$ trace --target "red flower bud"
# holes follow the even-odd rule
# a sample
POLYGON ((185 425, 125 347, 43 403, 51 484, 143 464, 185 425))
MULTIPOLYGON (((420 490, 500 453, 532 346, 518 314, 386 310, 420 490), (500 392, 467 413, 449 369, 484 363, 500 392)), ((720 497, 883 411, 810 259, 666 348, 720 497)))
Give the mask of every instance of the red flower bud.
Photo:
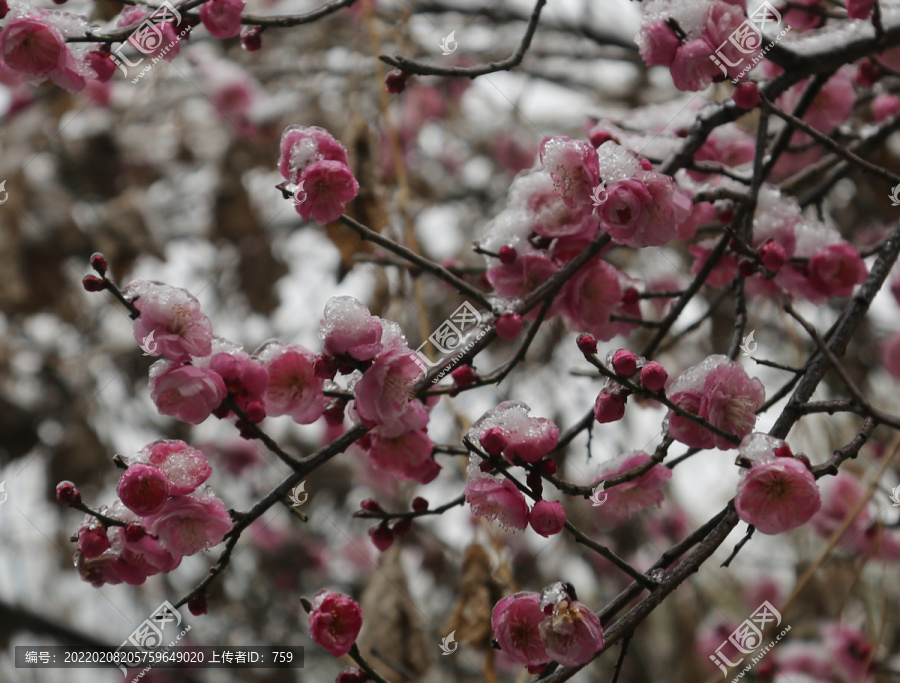
POLYGON ((195 616, 199 616, 207 613, 208 606, 207 603, 207 598, 205 594, 201 593, 190 599, 188 603, 188 610, 195 616))
POLYGON ((387 526, 386 521, 378 526, 371 529, 368 532, 373 543, 379 551, 383 552, 390 548, 395 539, 394 532, 387 526))
POLYGON ((615 352, 612 361, 612 367, 615 373, 621 377, 629 377, 635 373, 637 369, 637 360, 635 354, 629 350, 625 349, 621 349, 615 352))
POLYGON ((501 339, 508 340, 514 339, 520 333, 523 324, 521 316, 516 313, 511 313, 500 316, 495 323, 496 330, 498 335, 501 339))
POLYGON ((504 246, 499 249, 498 257, 501 263, 505 265, 511 265, 516 261, 517 255, 516 249, 510 246, 504 246))
POLYGON ((478 379, 478 375, 470 365, 462 365, 451 372, 451 376, 458 387, 466 387, 475 383, 478 379))
POLYGON ((399 69, 395 69, 387 74, 385 80, 385 84, 388 92, 392 94, 400 94, 405 90, 407 82, 408 76, 406 73, 399 69))
POLYGON ((104 255, 98 252, 89 257, 91 265, 100 276, 104 276, 108 269, 108 262, 104 255))
POLYGON ((411 506, 413 511, 420 513, 427 511, 429 504, 427 500, 422 497, 417 497, 413 499, 411 506))
POLYGON ((581 334, 578 338, 576 343, 580 351, 585 355, 592 355, 597 353, 597 341, 591 334, 581 334))
POLYGON ((104 280, 94 275, 85 275, 82 281, 82 284, 85 290, 89 292, 99 292, 105 290, 107 286, 104 280))

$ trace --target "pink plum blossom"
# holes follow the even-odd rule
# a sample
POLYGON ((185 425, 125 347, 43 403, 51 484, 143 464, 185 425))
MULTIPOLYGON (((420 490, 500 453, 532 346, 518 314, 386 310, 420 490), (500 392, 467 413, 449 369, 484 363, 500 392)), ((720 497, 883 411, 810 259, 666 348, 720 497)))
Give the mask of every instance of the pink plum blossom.
MULTIPOLYGON (((655 463, 647 472, 636 478, 624 483, 604 488, 606 499, 603 505, 597 508, 596 512, 599 529, 608 530, 620 525, 639 511, 652 506, 659 506, 665 498, 662 487, 672 477, 672 469, 655 463)), ((593 485, 645 465, 651 458, 646 452, 632 451, 602 463, 595 479, 593 485)))
POLYGON ((591 661, 604 646, 604 641, 601 623, 595 613, 585 605, 577 601, 565 598, 556 603, 548 617, 539 624, 539 631, 549 658, 564 666, 582 666, 591 661))
POLYGON ((272 345, 265 349, 261 357, 268 375, 268 382, 265 394, 266 414, 272 416, 289 415, 297 424, 310 424, 320 418, 324 410, 323 379, 315 375, 314 368, 315 354, 299 345, 272 345))
POLYGON ((529 524, 535 532, 544 537, 548 537, 560 533, 565 526, 566 519, 566 515, 562 505, 558 502, 552 502, 541 500, 535 503, 529 515, 529 524))
POLYGON ((680 38, 666 21, 656 20, 642 27, 641 33, 639 37, 640 53, 645 62, 649 66, 670 66, 674 60, 676 51, 681 44, 680 38))
POLYGON ((303 175, 302 180, 307 199, 296 205, 296 210, 304 220, 312 219, 321 225, 338 220, 345 211, 346 205, 357 196, 359 189, 358 182, 347 165, 336 161, 323 160, 312 164, 303 175))
POLYGON ((146 55, 171 61, 180 54, 181 36, 174 21, 164 21, 168 16, 168 12, 165 8, 161 8, 161 15, 147 7, 137 6, 124 7, 120 13, 116 23, 117 27, 122 28, 132 26, 140 30, 133 32, 129 39, 128 43, 142 53, 146 55), (153 27, 149 27, 144 21, 152 18, 153 27))
POLYGON ((509 479, 494 477, 482 471, 480 467, 481 459, 472 454, 467 469, 467 483, 465 491, 465 499, 469 503, 473 516, 499 521, 504 528, 516 530, 523 530, 527 527, 529 511, 524 495, 509 479))
POLYGON ((539 625, 545 618, 541 605, 540 595, 533 592, 519 592, 501 599, 494 607, 491 618, 492 630, 502 652, 515 661, 530 667, 542 666, 550 661, 542 640, 539 625))
POLYGON ((735 498, 735 506, 739 516, 743 521, 753 525, 763 534, 779 534, 805 524, 814 516, 821 506, 821 500, 815 479, 804 462, 790 457, 781 457, 756 463, 748 470, 743 470, 735 498))
POLYGON ((562 292, 562 311, 571 321, 573 328, 591 334, 599 340, 607 341, 617 334, 618 330, 610 321, 610 316, 621 301, 623 294, 618 275, 618 271, 611 265, 597 258, 581 269, 565 285, 562 292))
POLYGON ((309 618, 309 628, 312 639, 336 658, 346 655, 356 641, 362 626, 362 614, 359 605, 349 596, 321 589, 314 597, 309 618))
POLYGON ((349 164, 346 149, 327 131, 318 127, 306 127, 291 125, 284 130, 281 140, 280 147, 279 171, 285 178, 294 183, 299 183, 303 175, 312 164, 324 160, 336 161, 345 165, 349 164))
POLYGON ((844 683, 871 683, 874 679, 874 670, 876 666, 874 659, 874 646, 861 631, 843 623, 835 623, 827 626, 823 629, 823 640, 828 651, 831 655, 840 678, 844 683))
POLYGON ((865 281, 868 271, 857 249, 845 242, 830 245, 818 250, 810 259, 808 264, 809 276, 809 282, 816 293, 823 297, 847 297, 852 294, 854 286, 860 284, 865 281))
POLYGON ((365 361, 373 358, 384 348, 381 343, 383 328, 379 318, 371 315, 367 307, 353 297, 342 296, 329 298, 325 310, 325 317, 322 321, 319 334, 324 343, 324 353, 337 357, 345 355, 359 361, 365 361))
MULTIPOLYGON (((124 528, 120 526, 114 526, 107 531, 110 547, 96 558, 88 558, 82 552, 76 553, 76 566, 83 580, 87 581, 98 587, 104 584, 119 584, 142 585, 148 577, 160 573, 167 573, 178 567, 182 559, 180 555, 174 555, 160 545, 158 540, 148 535, 144 535, 133 541, 127 540, 124 528)), ((108 514, 124 521, 137 519, 118 501, 110 507, 108 514)))
POLYGON ((389 425, 401 419, 408 410, 414 397, 414 386, 424 375, 421 362, 404 344, 396 344, 380 355, 366 371, 354 388, 356 409, 359 416, 366 424, 389 425))
POLYGON ((714 54, 717 46, 713 46, 707 38, 702 38, 689 41, 678 47, 670 67, 674 84, 677 89, 683 91, 697 91, 705 89, 718 77, 723 76, 722 71, 708 58, 714 54))
POLYGON ((677 237, 678 226, 692 214, 693 205, 688 195, 675 186, 671 178, 652 172, 640 171, 632 177, 607 186, 607 199, 599 209, 600 224, 616 241, 631 247, 662 246, 677 237))
POLYGON ((0 62, 13 72, 21 75, 29 80, 34 79, 41 80, 47 76, 57 85, 71 92, 78 92, 86 86, 86 80, 78 73, 76 60, 67 47, 62 33, 52 24, 36 15, 11 19, 0 32, 0 62))
POLYGON ((534 417, 529 416, 530 408, 522 402, 504 401, 481 417, 471 428, 470 435, 473 440, 479 441, 486 432, 499 429, 499 434, 506 439, 502 452, 511 463, 515 464, 516 457, 528 463, 534 463, 539 461, 557 446, 559 429, 553 421, 546 418, 534 417))
POLYGON ((220 375, 208 368, 189 365, 179 365, 162 359, 153 364, 150 369, 151 397, 160 413, 191 424, 201 424, 220 405, 227 395, 227 389, 220 375))
POLYGON ((141 456, 145 457, 148 463, 160 469, 166 477, 168 484, 169 495, 185 495, 191 493, 207 480, 212 473, 212 469, 205 457, 200 451, 179 440, 160 440, 146 446, 141 450, 141 456))
POLYGON ((229 395, 241 410, 246 411, 250 405, 256 403, 263 404, 269 378, 265 366, 258 360, 241 351, 215 353, 209 360, 209 369, 220 376, 229 395))
POLYGON ((598 153, 588 141, 574 140, 564 136, 546 138, 542 141, 540 153, 541 162, 553 179, 556 191, 568 207, 589 212, 593 206, 591 198, 594 188, 600 183, 598 153))
POLYGON ((103 554, 110 546, 109 539, 105 530, 102 526, 96 525, 92 525, 90 522, 79 530, 77 546, 78 550, 87 558, 93 559, 103 554))
POLYGON ((153 465, 139 464, 133 464, 121 476, 117 485, 117 492, 120 499, 128 509, 141 516, 151 515, 161 510, 168 499, 169 493, 168 480, 163 471, 153 465))
POLYGON ((424 431, 416 430, 390 437, 380 435, 376 429, 371 437, 368 455, 371 462, 381 469, 391 472, 406 480, 411 480, 423 484, 427 484, 436 478, 441 468, 432 457, 433 443, 424 431))
POLYGON ((210 34, 216 38, 225 39, 237 36, 241 30, 241 18, 245 3, 243 0, 209 0, 201 5, 199 12, 201 21, 210 34))
MULTIPOLYGON (((501 264, 489 269, 486 278, 497 294, 509 297, 527 296, 557 272, 558 268, 549 258, 539 253, 529 253, 518 256, 512 264, 501 264)), ((548 317, 554 315, 560 306, 558 297, 548 312, 548 317)), ((535 310, 530 316, 533 320, 537 313, 535 310)))
POLYGON ((124 293, 140 313, 133 325, 134 338, 149 355, 162 355, 175 362, 187 361, 194 357, 202 357, 211 354, 213 333, 210 321, 201 311, 199 303, 190 293, 183 289, 147 281, 134 281, 124 289, 124 293))
POLYGON ((222 501, 209 491, 201 489, 189 495, 171 497, 165 504, 160 511, 146 518, 143 523, 150 533, 158 538, 161 545, 175 556, 188 556, 216 545, 220 543, 233 526, 231 519, 222 501))

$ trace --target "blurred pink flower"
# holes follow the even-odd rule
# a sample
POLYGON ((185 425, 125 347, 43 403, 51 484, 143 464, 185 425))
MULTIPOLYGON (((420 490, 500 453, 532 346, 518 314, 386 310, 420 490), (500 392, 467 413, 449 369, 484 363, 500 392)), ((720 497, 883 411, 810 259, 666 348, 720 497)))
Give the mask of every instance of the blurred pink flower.
POLYGON ((570 319, 574 329, 592 334, 598 340, 607 341, 618 334, 618 329, 610 320, 610 316, 621 301, 623 294, 617 271, 613 266, 599 259, 595 259, 581 269, 564 285, 561 296, 563 313, 570 319))
MULTIPOLYGON (((639 477, 627 482, 604 489, 606 496, 605 502, 594 510, 599 528, 609 530, 619 526, 640 510, 653 506, 659 506, 665 498, 661 488, 672 477, 672 471, 667 467, 657 464, 639 477)), ((592 485, 644 465, 651 458, 646 452, 632 451, 602 463, 592 485)))
POLYGON ((827 650, 830 654, 837 670, 837 674, 843 683, 871 683, 874 679, 874 670, 876 666, 874 659, 874 646, 865 636, 862 632, 844 623, 833 623, 823 628, 823 638, 827 650))
POLYGON ((433 443, 424 431, 415 430, 391 437, 380 435, 377 428, 372 434, 368 454, 369 459, 377 466, 393 473, 404 479, 426 484, 435 479, 441 469, 432 456, 433 443))
POLYGON ((201 21, 212 36, 221 39, 233 38, 241 32, 241 22, 242 14, 245 4, 244 0, 209 0, 200 6, 199 13, 201 21))

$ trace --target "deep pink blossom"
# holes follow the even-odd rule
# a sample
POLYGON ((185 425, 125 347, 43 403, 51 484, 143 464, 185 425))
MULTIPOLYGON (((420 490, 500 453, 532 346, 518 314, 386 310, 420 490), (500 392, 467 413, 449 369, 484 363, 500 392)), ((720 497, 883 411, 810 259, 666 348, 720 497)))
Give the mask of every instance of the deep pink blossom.
POLYGON ((312 639, 336 658, 347 654, 355 643, 362 626, 362 614, 359 605, 349 596, 321 589, 314 597, 309 618, 309 628, 312 639))
MULTIPOLYGON (((662 487, 673 476, 670 468, 657 464, 640 476, 630 481, 603 489, 606 495, 604 503, 593 510, 597 517, 599 528, 606 530, 611 529, 622 524, 639 511, 652 506, 659 506, 665 498, 662 487)), ((602 463, 593 485, 645 465, 651 458, 646 452, 632 451, 602 463)))
POLYGON ((553 502, 541 500, 535 503, 529 515, 529 524, 535 532, 544 537, 548 537, 560 533, 565 526, 566 519, 566 515, 562 505, 558 502, 553 502))
POLYGON ((312 164, 303 175, 302 180, 306 199, 296 205, 296 210, 305 221, 311 219, 322 225, 338 220, 345 211, 346 205, 358 195, 359 185, 348 165, 336 161, 324 160, 312 164))
POLYGON ((607 199, 599 210, 600 224, 616 241, 632 247, 661 246, 677 237, 679 225, 692 214, 693 205, 688 195, 675 186, 671 178, 653 172, 641 171, 633 177, 614 183, 607 187, 607 199))
POLYGON ((282 135, 280 146, 279 171, 285 178, 294 183, 299 183, 303 175, 310 166, 319 161, 326 160, 337 161, 344 165, 349 164, 346 149, 327 131, 318 127, 306 127, 291 125, 286 128, 282 135))
POLYGON ((264 397, 268 384, 268 374, 264 365, 256 359, 241 351, 215 353, 209 360, 209 368, 220 376, 230 396, 241 410, 246 411, 252 403, 264 403, 264 397))
POLYGON ((670 67, 674 84, 677 89, 683 91, 696 91, 703 90, 711 84, 716 77, 723 76, 723 72, 710 60, 710 56, 715 54, 715 50, 717 46, 713 46, 705 36, 699 39, 691 40, 677 48, 675 55, 670 67))
POLYGON ((877 667, 873 644, 861 631, 844 623, 834 623, 823 628, 823 638, 825 645, 835 664, 841 679, 847 683, 871 683, 874 679, 874 671, 877 667))
POLYGON ((201 489, 189 495, 171 497, 160 511, 146 518, 144 524, 150 534, 157 537, 162 547, 177 556, 187 556, 219 544, 234 525, 224 504, 212 493, 201 489))
POLYGON ((598 395, 595 401, 594 412, 594 416, 596 421, 601 424, 618 421, 624 416, 627 397, 625 393, 602 390, 598 395))
POLYGON ((681 44, 680 38, 666 21, 655 20, 642 27, 640 38, 640 54, 648 66, 670 66, 674 60, 676 51, 681 44))
POLYGON ((816 293, 824 297, 847 297, 852 294, 854 286, 860 284, 865 281, 868 271, 857 249, 845 242, 827 246, 816 251, 810 259, 808 267, 810 284, 816 293))
POLYGON ((162 359, 153 364, 150 369, 151 398, 161 413, 191 424, 201 424, 220 405, 227 395, 227 389, 221 377, 209 368, 190 365, 179 365, 162 359))
POLYGON ((86 83, 83 77, 78 73, 75 59, 67 47, 62 33, 50 23, 35 16, 13 18, 0 32, 0 62, 12 71, 28 79, 48 77, 56 84, 72 92, 76 92, 84 88, 86 83))
POLYGON ((802 461, 789 457, 782 457, 755 463, 750 469, 742 471, 735 499, 735 506, 739 516, 743 521, 753 525, 763 534, 778 534, 800 526, 809 521, 821 507, 821 500, 814 476, 802 461))
POLYGON ((241 18, 245 4, 244 0, 209 0, 200 6, 199 13, 201 21, 210 34, 216 38, 225 39, 237 36, 241 30, 241 18))
POLYGON ((867 19, 871 13, 875 0, 846 0, 845 4, 848 16, 851 19, 867 19))
POLYGON ((110 548, 110 542, 104 527, 97 525, 87 524, 79 530, 77 546, 78 550, 87 558, 97 558, 110 548))
POLYGON ((492 630, 501 650, 513 660, 527 666, 537 666, 545 664, 550 660, 542 641, 539 625, 545 618, 541 605, 540 595, 533 592, 519 592, 502 599, 494 606, 491 618, 492 630))
POLYGON ((618 275, 618 271, 611 265, 597 258, 581 269, 565 285, 562 292, 562 310, 572 323, 572 327, 580 331, 587 332, 600 340, 607 341, 619 332, 611 323, 610 316, 621 301, 623 294, 618 275))
POLYGON ((268 375, 268 382, 265 394, 266 413, 271 416, 290 415, 293 420, 299 424, 309 424, 316 421, 324 411, 323 379, 316 376, 314 369, 315 354, 299 345, 272 345, 265 349, 261 357, 268 375))
POLYGON ((406 480, 411 480, 423 484, 427 484, 436 478, 441 469, 432 456, 433 443, 424 431, 415 430, 391 437, 381 435, 375 429, 370 440, 368 455, 371 462, 382 469, 393 473, 406 480))
POLYGON ((207 480, 212 473, 212 469, 205 457, 200 451, 179 440, 160 440, 146 446, 141 450, 141 456, 145 457, 148 463, 160 469, 166 477, 168 484, 169 495, 185 495, 191 493, 207 480))
POLYGON ((201 310, 199 302, 184 289, 147 281, 134 281, 124 289, 124 293, 140 313, 133 326, 134 338, 145 352, 151 356, 162 355, 176 362, 188 361, 193 357, 202 357, 210 354, 213 335, 211 323, 201 310))
POLYGON ((153 465, 135 464, 127 468, 121 476, 117 485, 118 496, 126 507, 140 516, 152 515, 162 509, 168 498, 169 494, 168 480, 163 471, 153 465))
POLYGON ((478 457, 472 455, 467 470, 467 483, 465 491, 465 497, 474 516, 499 521, 502 526, 508 529, 524 530, 528 523, 529 509, 523 493, 508 479, 501 480, 490 476, 480 470, 478 457))
POLYGON ((555 448, 558 442, 559 430, 556 424, 547 418, 533 417, 529 415, 530 409, 525 403, 514 401, 505 401, 483 415, 473 426, 469 435, 475 440, 480 440, 483 435, 498 429, 506 441, 502 451, 509 461, 514 463, 517 458, 529 463, 536 463, 555 448))

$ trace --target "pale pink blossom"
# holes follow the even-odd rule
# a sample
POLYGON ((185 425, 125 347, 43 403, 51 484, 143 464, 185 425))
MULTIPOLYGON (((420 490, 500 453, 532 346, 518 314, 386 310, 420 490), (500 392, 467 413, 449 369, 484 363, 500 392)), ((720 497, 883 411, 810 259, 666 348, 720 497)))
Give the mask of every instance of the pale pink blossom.
POLYGON ((640 54, 648 66, 670 66, 674 60, 676 51, 681 44, 680 39, 668 23, 661 20, 655 20, 643 26, 638 40, 640 48, 640 54))
POLYGON ((781 457, 755 463, 747 470, 742 471, 735 498, 735 506, 739 516, 743 521, 753 525, 763 534, 779 534, 805 524, 814 516, 821 506, 821 500, 815 479, 804 462, 790 457, 781 457))
POLYGON ((550 659, 544 646, 539 628, 540 623, 546 618, 542 609, 540 595, 533 592, 519 592, 501 599, 494 607, 491 618, 492 630, 502 652, 515 661, 530 667, 535 667, 548 663, 550 659))
MULTIPOLYGON (((737 31, 747 27, 744 23, 747 18, 743 7, 726 2, 714 1, 710 6, 705 17, 704 35, 715 50, 710 55, 715 55, 726 69, 728 78, 738 78, 746 67, 755 58, 759 56, 762 46, 762 36, 756 29, 737 31)), ((717 64, 718 76, 725 76, 717 64)))
POLYGON ((600 182, 598 153, 595 148, 587 141, 571 139, 563 136, 545 138, 541 143, 540 158, 543 165, 551 175, 556 191, 568 207, 589 212, 592 208, 592 193, 600 182))
POLYGON ((189 495, 171 497, 160 511, 146 518, 144 524, 148 531, 159 539, 160 544, 175 556, 188 556, 217 545, 234 526, 224 504, 212 493, 201 489, 189 495))
POLYGON ((316 376, 314 369, 315 354, 303 347, 298 345, 272 345, 263 352, 262 357, 268 378, 265 396, 266 414, 272 416, 290 415, 297 424, 310 424, 320 418, 324 410, 324 383, 322 378, 316 376))
MULTIPOLYGON (((640 476, 627 482, 609 487, 603 487, 606 497, 604 504, 596 508, 595 512, 599 528, 606 530, 614 528, 625 522, 636 513, 651 506, 659 506, 665 498, 662 488, 672 476, 672 470, 656 463, 646 472, 640 476)), ((592 486, 611 478, 645 465, 651 458, 646 452, 632 451, 602 463, 592 486)))
POLYGON ((363 422, 368 424, 389 426, 402 418, 408 410, 414 398, 414 386, 425 375, 421 366, 422 361, 403 344, 396 344, 377 357, 375 361, 365 372, 354 388, 356 411, 363 422))
POLYGON ((465 499, 470 505, 473 516, 499 521, 502 526, 508 529, 524 530, 528 523, 529 509, 523 493, 508 479, 502 479, 489 475, 480 469, 481 460, 473 454, 467 468, 467 484, 465 490, 465 499))
POLYGON ((244 0, 209 0, 200 6, 199 13, 201 21, 212 36, 221 39, 233 38, 241 32, 241 22, 242 14, 245 4, 244 0))
MULTIPOLYGON (((497 294, 509 297, 516 297, 528 295, 556 273, 558 268, 550 259, 540 253, 527 253, 518 256, 512 264, 500 264, 487 270, 487 279, 497 294)), ((561 304, 557 297, 546 317, 554 316, 561 304)), ((528 317, 534 319, 538 313, 535 309, 528 317)))
POLYGON ((614 183, 607 187, 607 198, 599 210, 600 226, 610 234, 614 240, 631 247, 662 246, 677 237, 679 225, 691 215, 693 206, 689 196, 676 186, 670 177, 647 171, 640 171, 631 178, 614 183))
POLYGON ((200 451, 179 440, 160 440, 144 446, 139 457, 145 458, 148 463, 160 469, 167 478, 169 495, 185 495, 191 493, 207 480, 212 473, 212 469, 205 457, 200 451))
POLYGON ((162 355, 175 362, 187 361, 194 357, 202 357, 211 354, 213 333, 210 321, 201 311, 199 302, 185 289, 148 281, 134 281, 125 288, 124 294, 141 314, 134 320, 133 331, 135 340, 151 356, 162 355))
POLYGON ((874 98, 871 104, 874 121, 879 122, 883 121, 900 113, 900 98, 892 94, 883 94, 874 98))
POLYGON ((142 6, 127 6, 120 12, 116 25, 121 28, 132 26, 139 30, 131 34, 128 44, 135 48, 140 52, 146 55, 171 61, 180 54, 180 34, 184 27, 176 25, 174 21, 161 21, 169 16, 168 10, 161 8, 161 13, 142 6), (148 28, 148 24, 142 23, 149 18, 153 19, 153 26, 148 28))
POLYGON ((877 664, 875 660, 874 645, 861 631, 844 623, 833 623, 823 628, 823 640, 837 671, 835 672, 843 683, 870 683, 875 679, 874 674, 877 664))
POLYGON ((346 355, 358 361, 365 361, 374 358, 383 348, 381 342, 383 331, 382 325, 378 317, 372 315, 364 304, 350 296, 342 296, 329 298, 325 308, 325 317, 321 323, 319 335, 323 341, 325 354, 336 357, 346 355))
POLYGON ((153 514, 161 510, 169 497, 168 479, 161 469, 151 465, 141 464, 134 464, 127 468, 120 478, 117 485, 117 493, 123 504, 137 515, 144 516, 153 514))
POLYGON ((356 641, 363 622, 361 610, 357 602, 347 595, 332 592, 322 589, 314 597, 309 618, 309 629, 312 640, 336 657, 346 655, 356 641))
MULTIPOLYGON (((841 69, 831 77, 819 91, 804 115, 803 120, 818 131, 826 133, 844 124, 851 117, 856 99, 856 95, 849 73, 841 69)), ((793 111, 810 82, 808 78, 794 86, 776 101, 786 111, 793 111)), ((800 143, 811 140, 808 135, 795 133, 794 143, 800 143)))
MULTIPOLYGON (((727 251, 717 262, 704 282, 711 287, 720 288, 730 284, 737 274, 737 260, 733 253, 727 251)), ((716 243, 710 240, 706 240, 689 246, 688 252, 696 258, 691 267, 691 273, 696 276, 706 264, 716 243)))
POLYGON ((150 369, 151 398, 161 414, 170 416, 191 424, 201 424, 220 405, 227 395, 227 389, 221 377, 209 368, 190 365, 179 365, 163 359, 153 364, 150 369))
POLYGON ((544 537, 548 537, 560 533, 565 526, 566 519, 566 515, 562 505, 558 502, 553 502, 541 500, 535 503, 529 515, 529 524, 535 532, 544 537))
POLYGON ((670 67, 674 84, 677 89, 683 91, 697 91, 702 90, 709 86, 716 78, 724 76, 723 72, 708 58, 714 54, 717 46, 713 46, 705 36, 699 39, 691 40, 677 48, 675 55, 670 67))
POLYGON ((584 604, 574 600, 563 599, 554 606, 551 614, 539 624, 539 630, 549 658, 564 666, 577 667, 589 663, 604 646, 604 641, 601 623, 594 612, 584 604))
MULTIPOLYGON (((765 390, 761 381, 755 378, 751 379, 740 364, 733 362, 719 364, 706 375, 700 406, 700 416, 718 428, 742 438, 750 434, 756 422, 756 412, 765 402, 765 390)), ((733 444, 722 436, 713 435, 714 446, 721 449, 734 448, 733 444)))
POLYGON ((441 469, 432 456, 433 443, 424 431, 416 430, 390 437, 380 435, 377 428, 371 435, 368 455, 371 462, 381 469, 391 472, 403 479, 415 481, 421 484, 427 484, 436 478, 441 469))

